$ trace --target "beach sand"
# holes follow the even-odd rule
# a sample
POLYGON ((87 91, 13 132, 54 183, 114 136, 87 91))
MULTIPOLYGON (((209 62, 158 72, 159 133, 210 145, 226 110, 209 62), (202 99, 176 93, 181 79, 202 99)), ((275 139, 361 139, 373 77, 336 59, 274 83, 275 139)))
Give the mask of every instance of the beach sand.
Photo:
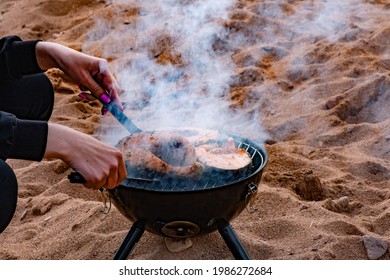
MULTIPOLYGON (((321 259, 369 259, 364 240, 371 236, 387 245, 390 241, 390 25, 388 20, 390 9, 389 1, 271 1, 237 0, 226 6, 226 17, 214 22, 229 34, 215 41, 215 51, 221 59, 230 58, 233 64, 230 83, 223 100, 230 102, 229 107, 246 115, 260 111, 252 120, 264 128, 264 146, 270 157, 258 187, 258 192, 250 213, 245 210, 230 223, 252 259, 293 259, 298 260, 321 259), (229 44, 228 38, 236 38, 235 44, 229 44)), ((103 203, 99 193, 68 181, 67 176, 72 170, 60 160, 45 160, 38 162, 7 160, 15 171, 19 184, 19 198, 16 212, 10 225, 0 236, 0 259, 111 259, 129 230, 132 224, 113 207, 108 214, 103 213, 103 203)), ((38 39, 60 43, 108 59, 115 75, 121 76, 121 68, 134 58, 129 53, 130 46, 141 47, 135 43, 139 35, 143 42, 158 42, 145 46, 157 64, 179 67, 192 62, 184 59, 175 43, 175 38, 146 29, 142 34, 136 34, 111 41, 108 35, 136 25, 146 15, 141 1, 119 1, 71 0, 67 1, 31 0, 0 0, 0 37, 16 34, 25 40, 38 39), (100 34, 103 25, 107 36, 100 34), (123 45, 115 45, 122 39, 123 45)), ((47 73, 53 83, 56 97, 55 106, 50 122, 62 124, 100 138, 110 116, 101 116, 99 102, 80 101, 78 87, 58 69, 51 69, 47 73)), ((177 253, 169 252, 162 237, 145 232, 129 259, 194 259, 225 260, 234 258, 218 232, 192 238, 192 247, 177 253)), ((390 260, 386 246, 376 258, 390 260)), ((197 1, 176 1, 185 6, 197 1)), ((136 120, 137 110, 129 112, 136 120)))

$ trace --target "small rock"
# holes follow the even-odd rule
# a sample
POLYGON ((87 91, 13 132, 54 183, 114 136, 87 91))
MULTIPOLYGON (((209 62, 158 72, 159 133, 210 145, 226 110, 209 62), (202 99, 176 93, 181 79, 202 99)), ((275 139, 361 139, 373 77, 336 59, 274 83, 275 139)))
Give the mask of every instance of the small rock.
POLYGON ((193 244, 190 238, 172 238, 166 237, 164 240, 167 248, 169 251, 175 253, 183 251, 191 247, 193 244))
POLYGON ((349 204, 349 198, 346 196, 344 196, 338 199, 339 206, 340 205, 344 208, 348 208, 349 204))
POLYGON ((342 197, 338 198, 340 199, 334 200, 328 199, 324 201, 322 206, 328 210, 331 211, 338 213, 347 213, 351 211, 349 202, 349 198, 346 196, 342 197))
POLYGON ((376 260, 383 256, 386 252, 388 248, 388 244, 386 241, 366 235, 363 238, 364 245, 369 259, 372 260, 376 260))
POLYGON ((304 204, 303 203, 300 207, 300 210, 304 210, 309 208, 309 206, 304 204))

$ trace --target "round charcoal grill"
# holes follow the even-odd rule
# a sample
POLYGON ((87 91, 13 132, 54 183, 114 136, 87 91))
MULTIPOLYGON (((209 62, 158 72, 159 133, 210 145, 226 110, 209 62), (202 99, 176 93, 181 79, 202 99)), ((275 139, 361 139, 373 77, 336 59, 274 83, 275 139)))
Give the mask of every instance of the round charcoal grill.
POLYGON ((229 135, 234 139, 236 146, 243 148, 251 155, 252 163, 250 170, 240 176, 232 177, 229 171, 223 172, 214 170, 203 174, 201 178, 196 180, 171 178, 163 179, 150 179, 141 180, 127 179, 114 189, 108 191, 111 200, 118 210, 126 217, 134 222, 132 227, 113 259, 127 259, 134 247, 141 237, 145 230, 164 237, 183 238, 206 234, 218 230, 235 258, 240 259, 249 259, 248 254, 241 244, 229 222, 240 214, 248 205, 251 198, 257 191, 257 186, 260 181, 263 169, 267 163, 268 155, 261 145, 250 140, 234 135, 229 135))

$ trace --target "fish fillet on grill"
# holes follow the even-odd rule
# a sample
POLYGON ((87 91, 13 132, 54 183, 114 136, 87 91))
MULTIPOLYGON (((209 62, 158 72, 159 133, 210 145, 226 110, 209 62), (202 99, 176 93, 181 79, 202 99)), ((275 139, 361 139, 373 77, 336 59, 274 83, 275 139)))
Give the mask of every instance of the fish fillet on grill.
POLYGON ((235 147, 234 141, 232 138, 228 138, 225 143, 213 143, 201 145, 196 148, 196 152, 198 159, 198 161, 206 166, 212 167, 223 170, 239 170, 247 167, 251 165, 251 158, 247 151, 241 148, 235 147))
POLYGON ((182 128, 172 128, 171 131, 183 136, 192 144, 195 146, 198 161, 203 164, 206 168, 209 167, 216 168, 221 170, 240 171, 250 168, 252 161, 251 157, 246 150, 235 146, 233 138, 227 136, 227 135, 216 130, 204 128, 180 127, 182 128))
POLYGON ((116 145, 122 152, 128 171, 145 172, 152 172, 162 174, 173 175, 179 177, 195 177, 201 174, 203 170, 203 165, 197 162, 197 157, 195 149, 186 138, 171 132, 155 131, 157 132, 144 132, 132 134, 124 138, 116 145))

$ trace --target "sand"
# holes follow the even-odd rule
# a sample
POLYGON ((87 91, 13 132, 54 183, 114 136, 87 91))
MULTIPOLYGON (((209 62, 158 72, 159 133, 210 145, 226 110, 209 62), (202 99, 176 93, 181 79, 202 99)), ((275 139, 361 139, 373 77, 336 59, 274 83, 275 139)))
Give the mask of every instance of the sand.
MULTIPOLYGON (((385 1, 304 1, 272 1, 236 0, 228 7, 226 17, 214 22, 226 31, 230 38, 237 37, 237 44, 229 44, 226 36, 215 41, 215 51, 220 59, 229 59, 233 62, 231 80, 223 97, 223 102, 229 101, 229 107, 252 118, 253 122, 261 125, 265 149, 269 156, 251 212, 245 210, 231 223, 245 248, 253 259, 310 260, 369 259, 364 240, 371 237, 390 243, 390 74, 390 5, 385 1)), ((7 160, 17 174, 19 185, 19 197, 16 213, 10 225, 0 236, 0 259, 82 259, 111 259, 120 245, 132 224, 113 207, 108 214, 103 213, 103 203, 99 193, 69 182, 67 176, 72 170, 59 160, 46 160, 39 162, 7 160)), ((120 76, 122 67, 135 57, 120 55, 129 53, 123 46, 134 46, 137 36, 155 44, 144 45, 157 64, 183 67, 191 62, 184 59, 174 38, 147 29, 141 34, 115 39, 124 41, 121 46, 111 42, 108 37, 98 36, 99 24, 116 31, 137 24, 144 15, 142 2, 79 0, 60 1, 38 0, 9 0, 0 2, 0 36, 17 34, 24 39, 39 39, 61 43, 70 47, 107 58, 116 76, 120 76), (107 52, 109 45, 116 51, 107 52)), ((99 138, 110 117, 100 115, 100 103, 80 101, 77 86, 57 68, 47 72, 54 85, 56 100, 51 122, 66 125, 99 138)), ((192 239, 192 247, 174 254, 168 250, 162 237, 145 232, 129 259, 233 259, 218 231, 192 239)), ((389 250, 375 258, 390 260, 389 250)), ((196 1, 178 1, 184 6, 196 1)), ((137 119, 137 109, 128 112, 137 119)))

